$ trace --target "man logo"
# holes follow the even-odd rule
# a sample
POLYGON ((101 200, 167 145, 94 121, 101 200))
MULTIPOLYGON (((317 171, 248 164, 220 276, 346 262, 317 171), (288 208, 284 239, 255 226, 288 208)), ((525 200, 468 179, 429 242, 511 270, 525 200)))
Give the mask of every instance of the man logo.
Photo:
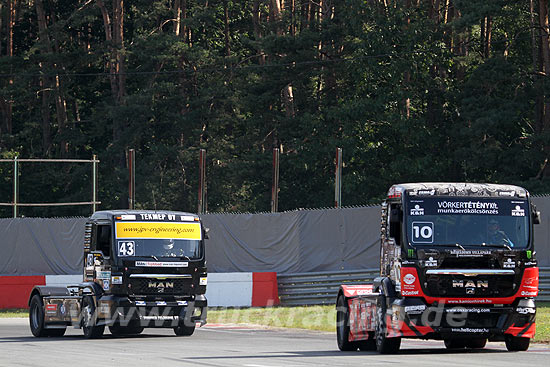
POLYGON ((174 288, 174 282, 155 282, 151 281, 148 283, 148 287, 150 288, 165 289, 170 288, 174 288))
POLYGON ((465 281, 461 280, 453 280, 452 283, 453 288, 469 288, 473 289, 478 288, 489 288, 489 282, 486 280, 476 280, 478 281, 469 280, 465 281))

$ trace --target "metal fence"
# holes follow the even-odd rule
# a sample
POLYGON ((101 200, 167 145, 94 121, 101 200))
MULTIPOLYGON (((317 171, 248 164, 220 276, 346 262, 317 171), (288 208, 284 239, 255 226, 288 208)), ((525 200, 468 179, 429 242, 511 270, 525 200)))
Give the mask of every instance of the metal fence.
MULTIPOLYGON (((367 269, 358 271, 320 272, 312 273, 278 274, 278 287, 281 304, 285 306, 312 305, 334 305, 336 300, 337 293, 340 285, 345 284, 365 284, 372 283, 373 279, 379 274, 379 269, 367 269)), ((539 268, 540 273, 538 301, 550 302, 550 267, 539 268)))

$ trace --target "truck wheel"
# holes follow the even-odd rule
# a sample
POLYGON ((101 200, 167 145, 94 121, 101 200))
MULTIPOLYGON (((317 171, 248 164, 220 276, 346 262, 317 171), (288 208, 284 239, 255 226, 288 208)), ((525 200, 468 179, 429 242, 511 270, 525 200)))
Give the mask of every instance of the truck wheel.
POLYGON ((177 336, 190 336, 194 333, 195 329, 195 326, 190 327, 183 325, 179 325, 181 326, 174 327, 174 331, 177 336))
POLYGON ((462 339, 445 339, 444 342, 446 348, 449 349, 462 349, 466 347, 466 340, 462 339))
POLYGON ((32 334, 36 337, 59 337, 63 336, 66 330, 66 327, 55 329, 45 329, 44 324, 44 307, 42 299, 39 295, 34 295, 31 300, 30 305, 29 318, 30 326, 32 334))
POLYGON ((349 339, 350 328, 349 327, 349 308, 344 296, 339 296, 337 302, 337 313, 336 317, 337 325, 337 340, 338 348, 342 351, 357 351, 358 345, 354 342, 350 342, 349 339))
POLYGON ((104 334, 105 325, 96 325, 97 321, 97 317, 95 305, 92 296, 85 296, 82 303, 82 308, 81 312, 82 320, 82 326, 85 338, 90 339, 100 338, 104 334))
POLYGON ((466 348, 477 349, 481 349, 485 347, 487 342, 487 339, 483 338, 475 338, 466 341, 465 346, 466 348))
POLYGON ((30 304, 29 319, 30 326, 32 334, 36 337, 45 337, 49 335, 46 329, 44 329, 44 308, 43 304, 42 299, 39 295, 34 295, 31 300, 30 304))
POLYGON ((401 341, 401 337, 396 337, 388 338, 386 335, 387 326, 386 323, 386 315, 387 311, 386 300, 385 296, 382 294, 378 297, 377 304, 377 320, 376 324, 375 333, 376 348, 379 353, 384 354, 393 354, 398 352, 400 347, 401 341))
POLYGON ((530 342, 530 338, 521 337, 517 337, 509 335, 505 335, 505 343, 508 351, 524 351, 528 350, 530 342))

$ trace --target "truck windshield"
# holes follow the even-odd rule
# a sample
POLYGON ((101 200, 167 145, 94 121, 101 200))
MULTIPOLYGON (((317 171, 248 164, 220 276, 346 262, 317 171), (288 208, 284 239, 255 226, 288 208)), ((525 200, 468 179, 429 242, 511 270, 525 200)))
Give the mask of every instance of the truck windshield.
POLYGON ((406 197, 405 220, 407 240, 412 246, 421 245, 486 246, 520 248, 527 248, 529 241, 529 205, 527 200, 518 199, 447 197, 432 197, 424 198, 406 197))
POLYGON ((200 223, 166 222, 125 222, 119 221, 115 223, 115 251, 119 257, 155 257, 159 258, 164 257, 194 259, 202 257, 200 242, 201 244, 202 234, 200 223))

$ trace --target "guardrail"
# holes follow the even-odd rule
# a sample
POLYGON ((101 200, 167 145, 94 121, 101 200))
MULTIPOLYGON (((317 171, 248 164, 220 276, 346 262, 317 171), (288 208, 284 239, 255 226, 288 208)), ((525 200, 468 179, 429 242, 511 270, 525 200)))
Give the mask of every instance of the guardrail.
MULTIPOLYGON (((280 301, 282 306, 316 305, 334 305, 336 300, 337 293, 340 285, 345 284, 370 284, 379 273, 379 269, 364 269, 366 270, 329 272, 322 272, 283 274, 278 275, 278 284, 280 301)), ((536 301, 541 301, 550 302, 550 267, 539 268, 539 295, 536 301)))

